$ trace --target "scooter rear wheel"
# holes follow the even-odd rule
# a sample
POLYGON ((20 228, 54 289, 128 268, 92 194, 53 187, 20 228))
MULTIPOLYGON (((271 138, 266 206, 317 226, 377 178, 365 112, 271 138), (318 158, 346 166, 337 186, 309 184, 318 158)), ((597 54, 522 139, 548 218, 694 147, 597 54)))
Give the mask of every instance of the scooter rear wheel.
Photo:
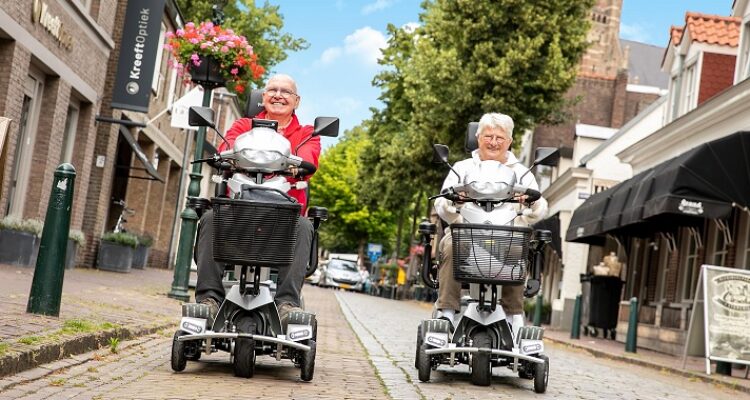
MULTIPOLYGON (((471 368, 471 380, 474 385, 483 386, 489 386, 491 378, 491 366, 490 353, 477 352, 472 354, 471 368)), ((488 333, 484 331, 474 333, 473 338, 473 347, 484 348, 492 348, 492 342, 488 333)))
MULTIPOLYGON (((234 351, 234 359, 233 364, 235 376, 247 378, 251 378, 254 374, 255 363, 256 361, 255 346, 255 342, 253 339, 240 337, 235 340, 234 351)), ((238 322, 237 326, 239 333, 255 333, 255 325, 253 320, 248 317, 244 317, 238 322)))
POLYGON ((316 351, 316 340, 309 340, 308 344, 310 348, 309 352, 303 353, 301 359, 301 369, 300 376, 303 381, 312 381, 314 374, 316 351))
POLYGON ((176 340, 183 334, 179 330, 175 332, 172 345, 171 360, 171 367, 174 371, 179 372, 184 370, 186 366, 187 359, 185 353, 185 342, 176 340))
POLYGON ((545 393, 548 384, 549 374, 549 360, 547 356, 543 355, 538 355, 539 358, 544 360, 544 363, 536 363, 535 365, 534 388, 535 393, 545 393))

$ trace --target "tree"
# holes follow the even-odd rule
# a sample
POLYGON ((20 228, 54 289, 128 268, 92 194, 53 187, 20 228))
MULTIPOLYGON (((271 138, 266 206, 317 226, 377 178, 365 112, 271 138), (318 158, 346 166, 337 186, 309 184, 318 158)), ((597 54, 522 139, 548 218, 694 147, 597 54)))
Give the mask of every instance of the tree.
POLYGON ((295 38, 290 34, 282 32, 283 24, 283 17, 280 12, 280 7, 271 5, 267 0, 259 8, 254 0, 221 1, 201 0, 177 0, 178 5, 186 21, 199 22, 212 19, 212 5, 218 3, 222 6, 225 17, 223 26, 231 28, 237 33, 246 37, 258 57, 258 63, 268 71, 274 66, 286 59, 288 52, 306 49, 310 45, 302 38, 295 38))
POLYGON ((397 186, 408 182, 413 192, 424 188, 427 193, 435 192, 445 175, 445 170, 430 163, 432 143, 445 143, 453 149, 452 159, 466 158, 462 151, 467 123, 490 111, 503 112, 513 117, 516 124, 515 137, 537 124, 555 122, 566 104, 563 96, 575 80, 577 65, 586 47, 585 39, 589 28, 587 16, 594 0, 557 0, 539 1, 517 0, 435 0, 423 2, 422 25, 413 32, 390 28, 391 40, 382 60, 387 70, 375 78, 374 84, 380 87, 385 108, 374 114, 371 132, 376 148, 371 152, 365 152, 365 159, 377 165, 368 176, 385 186, 386 202, 399 202, 397 186))
POLYGON ((319 160, 320 168, 310 181, 311 192, 309 204, 327 207, 329 211, 329 220, 322 226, 320 239, 322 246, 331 250, 351 252, 356 250, 363 258, 367 241, 384 243, 387 249, 387 239, 393 237, 393 214, 386 209, 378 207, 370 207, 362 201, 356 190, 357 182, 362 179, 359 168, 360 153, 365 149, 369 140, 365 127, 359 126, 345 133, 344 137, 334 146, 326 150, 319 160))

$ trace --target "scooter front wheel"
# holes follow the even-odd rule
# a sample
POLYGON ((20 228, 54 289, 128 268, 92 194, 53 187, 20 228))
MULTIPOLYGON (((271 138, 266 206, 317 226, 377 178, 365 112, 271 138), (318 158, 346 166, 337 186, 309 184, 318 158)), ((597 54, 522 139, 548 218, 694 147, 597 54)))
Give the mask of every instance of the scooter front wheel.
POLYGON ((543 355, 538 355, 539 358, 544 360, 544 363, 536 363, 535 365, 534 388, 535 393, 545 393, 548 384, 549 374, 549 360, 547 356, 543 355))
POLYGON ((172 344, 171 361, 171 367, 174 371, 179 372, 184 370, 186 366, 187 359, 185 353, 185 341, 178 341, 178 338, 182 335, 182 331, 176 331, 174 335, 172 344))
POLYGON ((302 354, 301 360, 301 369, 300 376, 303 381, 312 381, 314 374, 316 351, 316 340, 309 340, 308 344, 310 347, 309 351, 302 354))
POLYGON ((428 345, 423 343, 419 347, 418 349, 416 362, 418 370, 418 377, 421 382, 426 382, 430 381, 431 367, 432 369, 430 357, 426 352, 428 345))
MULTIPOLYGON (((254 371, 256 359, 255 348, 255 342, 253 339, 240 337, 235 340, 234 351, 234 358, 233 365, 235 375, 239 377, 250 378, 254 375, 254 371)), ((253 320, 247 317, 239 321, 237 325, 239 333, 255 333, 255 326, 253 320)))
MULTIPOLYGON (((471 380, 474 385, 483 386, 490 386, 491 370, 491 366, 490 353, 482 352, 472 353, 471 370, 471 380)), ((488 333, 484 331, 474 333, 473 338, 473 347, 488 349, 492 347, 492 342, 488 333)))

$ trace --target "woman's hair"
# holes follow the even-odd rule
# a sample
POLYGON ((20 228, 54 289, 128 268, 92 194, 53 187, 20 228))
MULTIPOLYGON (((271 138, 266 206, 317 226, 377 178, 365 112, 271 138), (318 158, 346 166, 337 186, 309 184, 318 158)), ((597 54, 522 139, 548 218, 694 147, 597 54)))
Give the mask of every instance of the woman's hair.
POLYGON ((513 139, 514 122, 510 116, 500 113, 488 113, 483 115, 479 121, 478 128, 476 132, 477 138, 483 132, 485 128, 500 128, 508 135, 509 139, 513 139))

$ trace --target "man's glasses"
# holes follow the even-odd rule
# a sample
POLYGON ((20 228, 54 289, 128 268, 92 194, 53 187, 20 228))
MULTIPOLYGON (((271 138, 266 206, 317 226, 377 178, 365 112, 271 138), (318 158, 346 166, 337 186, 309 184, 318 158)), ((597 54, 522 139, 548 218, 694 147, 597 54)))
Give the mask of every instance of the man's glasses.
POLYGON ((495 141, 499 143, 505 143, 503 142, 510 140, 507 138, 502 136, 482 135, 481 138, 484 142, 489 143, 495 141))
POLYGON ((265 95, 272 96, 280 97, 284 99, 288 99, 293 96, 297 96, 297 94, 287 89, 281 88, 266 88, 264 92, 265 95))

